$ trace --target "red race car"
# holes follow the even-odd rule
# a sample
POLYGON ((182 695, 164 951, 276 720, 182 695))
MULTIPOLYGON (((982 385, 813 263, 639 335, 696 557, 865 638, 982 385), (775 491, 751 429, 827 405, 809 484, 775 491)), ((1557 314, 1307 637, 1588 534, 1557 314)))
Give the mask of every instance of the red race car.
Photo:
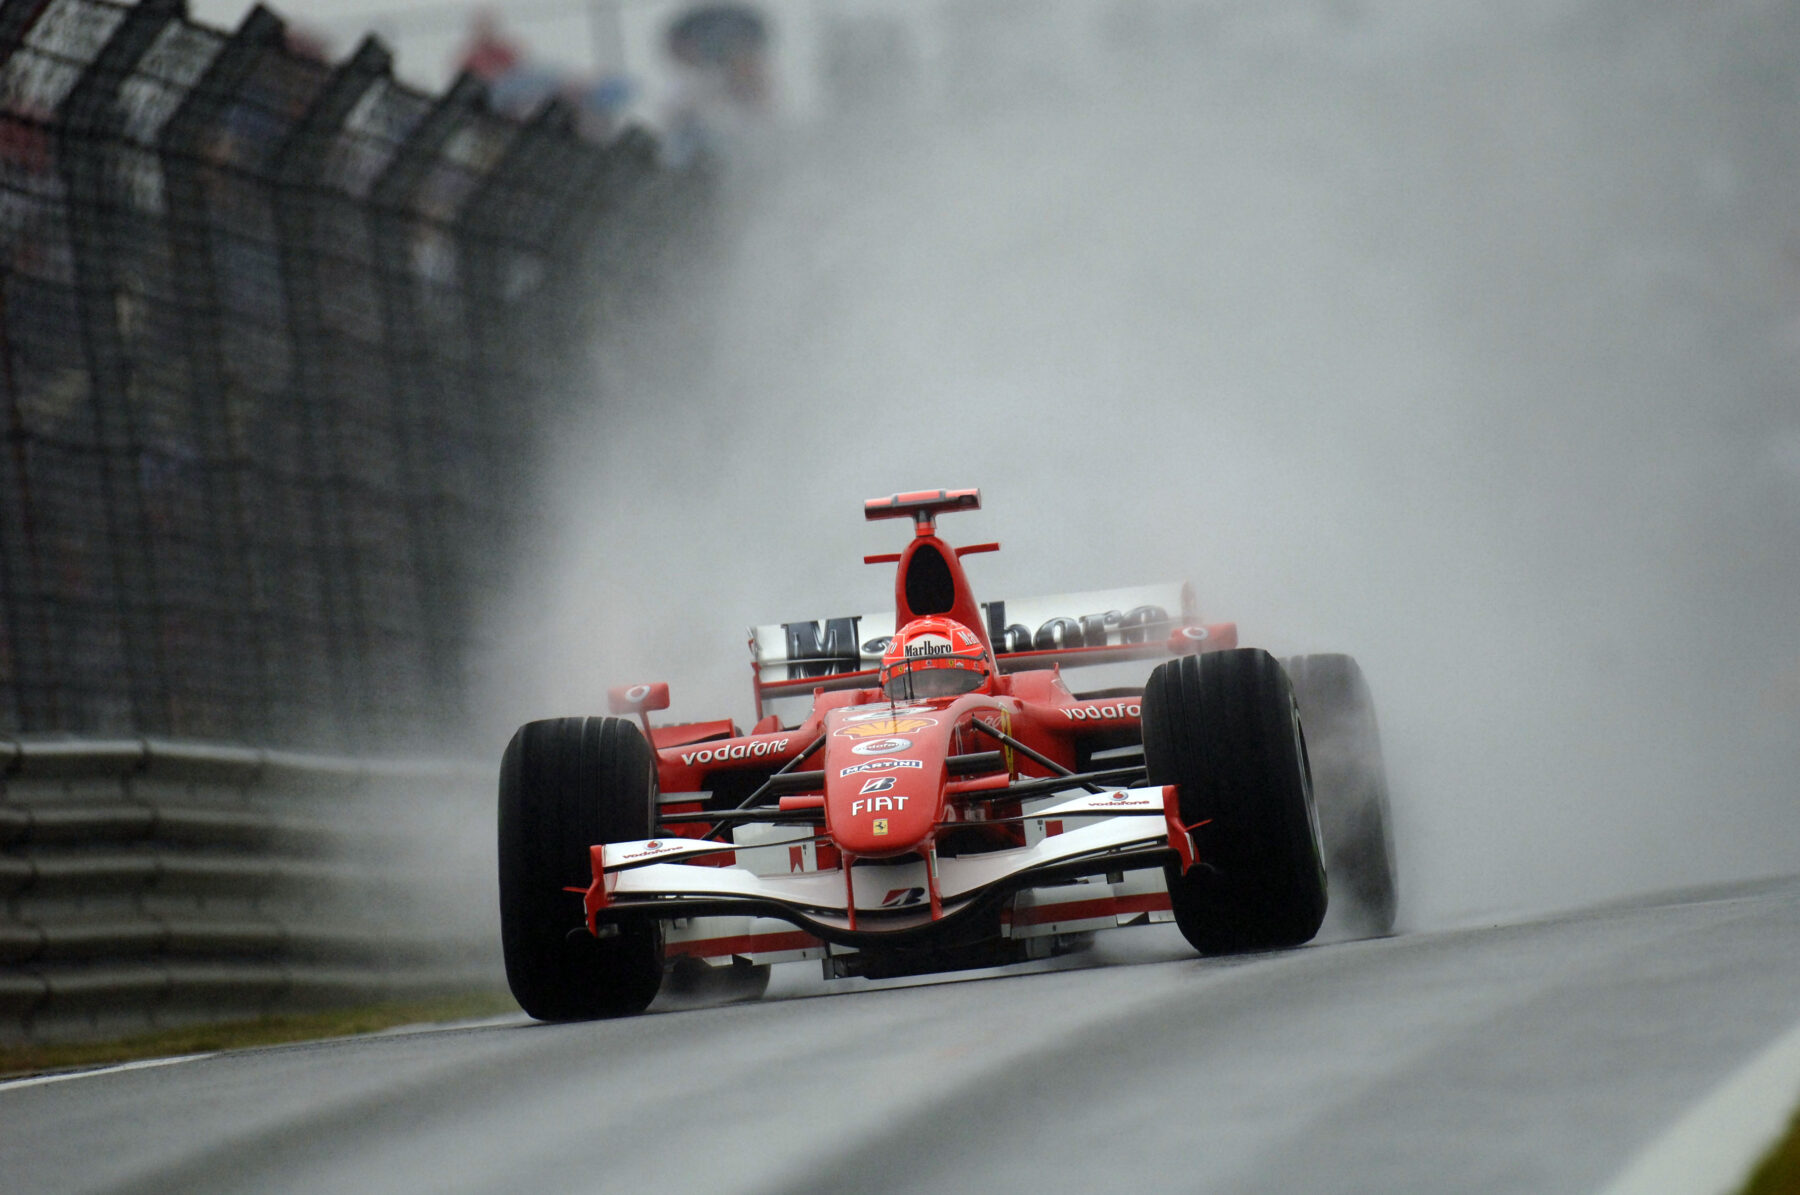
POLYGON ((1200 624, 1185 584, 978 605, 960 560, 998 544, 948 545, 935 532, 939 515, 980 508, 977 489, 899 494, 865 503, 867 519, 911 518, 915 534, 900 553, 865 558, 897 565, 894 613, 755 627, 751 640, 757 720, 747 734, 729 720, 653 726, 648 715, 670 703, 665 683, 611 690, 612 717, 549 719, 521 726, 504 753, 499 784, 499 881, 503 947, 509 986, 525 1012, 542 1020, 582 1019, 642 1011, 666 983, 744 996, 761 993, 773 962, 820 959, 827 978, 904 976, 1045 958, 1085 946, 1099 930, 1170 920, 1205 954, 1297 946, 1317 934, 1327 909, 1327 872, 1346 927, 1372 934, 1391 929, 1396 895, 1385 782, 1368 688, 1350 656, 1318 654, 1281 662, 1260 649, 1238 647, 1234 624, 1200 624), (1064 668, 1160 659, 1143 685, 1076 693, 1065 684, 1064 668), (810 698, 810 709, 793 724, 766 707, 810 698))

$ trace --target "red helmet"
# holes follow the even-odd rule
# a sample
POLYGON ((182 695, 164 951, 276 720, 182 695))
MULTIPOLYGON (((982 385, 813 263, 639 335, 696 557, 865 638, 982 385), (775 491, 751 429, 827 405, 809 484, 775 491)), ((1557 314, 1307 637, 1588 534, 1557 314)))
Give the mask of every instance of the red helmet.
POLYGON ((915 619, 896 632, 884 655, 879 675, 882 691, 892 700, 911 700, 949 696, 985 689, 991 681, 992 663, 988 651, 978 636, 960 623, 947 618, 934 616, 915 619))

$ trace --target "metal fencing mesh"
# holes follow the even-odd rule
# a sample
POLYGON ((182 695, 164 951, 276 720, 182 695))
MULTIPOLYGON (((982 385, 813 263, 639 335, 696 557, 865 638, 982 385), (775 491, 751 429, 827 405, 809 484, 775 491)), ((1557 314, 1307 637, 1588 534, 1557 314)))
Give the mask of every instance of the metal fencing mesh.
POLYGON ((259 7, 232 33, 191 24, 179 0, 0 0, 0 560, 0 731, 174 736, 336 748, 429 746, 461 725, 474 612, 499 583, 506 548, 528 496, 536 444, 574 383, 582 320, 600 309, 621 241, 670 235, 640 217, 672 185, 641 133, 601 145, 581 138, 555 101, 524 124, 492 113, 481 84, 465 77, 439 96, 395 82, 387 52, 373 39, 336 65, 291 49, 282 20, 259 7))

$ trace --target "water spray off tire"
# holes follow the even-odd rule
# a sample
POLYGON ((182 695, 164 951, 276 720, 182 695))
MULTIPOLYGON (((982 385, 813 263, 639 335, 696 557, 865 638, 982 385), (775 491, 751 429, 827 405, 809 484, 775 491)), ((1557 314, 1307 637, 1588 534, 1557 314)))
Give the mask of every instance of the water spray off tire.
POLYGON ((501 931, 505 968, 511 992, 527 1014, 542 1021, 583 1020, 641 1012, 657 994, 663 975, 661 934, 654 921, 621 922, 617 936, 597 939, 586 933, 581 896, 565 889, 591 883, 590 845, 651 838, 655 795, 650 747, 634 724, 619 718, 577 717, 528 722, 515 733, 503 757, 499 787, 498 830, 501 931))
POLYGON ((1150 783, 1177 785, 1183 822, 1191 826, 1200 862, 1184 875, 1173 864, 1165 870, 1175 920, 1188 942, 1205 955, 1287 947, 1307 942, 1317 933, 1326 911, 1327 893, 1304 744, 1289 680, 1278 661, 1261 649, 1238 649, 1181 658, 1156 667, 1148 680, 1142 709, 1144 752, 1150 783))
POLYGON ((1388 787, 1373 699, 1361 669, 1352 656, 1334 653, 1301 656, 1285 660, 1304 727, 1320 824, 1335 928, 1358 938, 1391 934, 1397 913, 1397 876, 1388 787))

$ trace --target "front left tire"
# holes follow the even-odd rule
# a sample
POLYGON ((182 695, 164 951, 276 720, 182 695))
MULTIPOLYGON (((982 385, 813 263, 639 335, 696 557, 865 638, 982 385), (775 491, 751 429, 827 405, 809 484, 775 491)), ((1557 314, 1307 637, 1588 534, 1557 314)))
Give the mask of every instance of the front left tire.
POLYGON ((584 1020, 642 1012, 656 995, 664 975, 660 927, 649 919, 619 922, 616 935, 597 939, 586 930, 581 896, 565 889, 591 883, 590 845, 650 838, 654 827, 654 767, 650 747, 634 724, 619 718, 575 717, 528 722, 515 733, 502 759, 498 807, 499 884, 502 946, 509 988, 524 1011, 538 1020, 584 1020))

